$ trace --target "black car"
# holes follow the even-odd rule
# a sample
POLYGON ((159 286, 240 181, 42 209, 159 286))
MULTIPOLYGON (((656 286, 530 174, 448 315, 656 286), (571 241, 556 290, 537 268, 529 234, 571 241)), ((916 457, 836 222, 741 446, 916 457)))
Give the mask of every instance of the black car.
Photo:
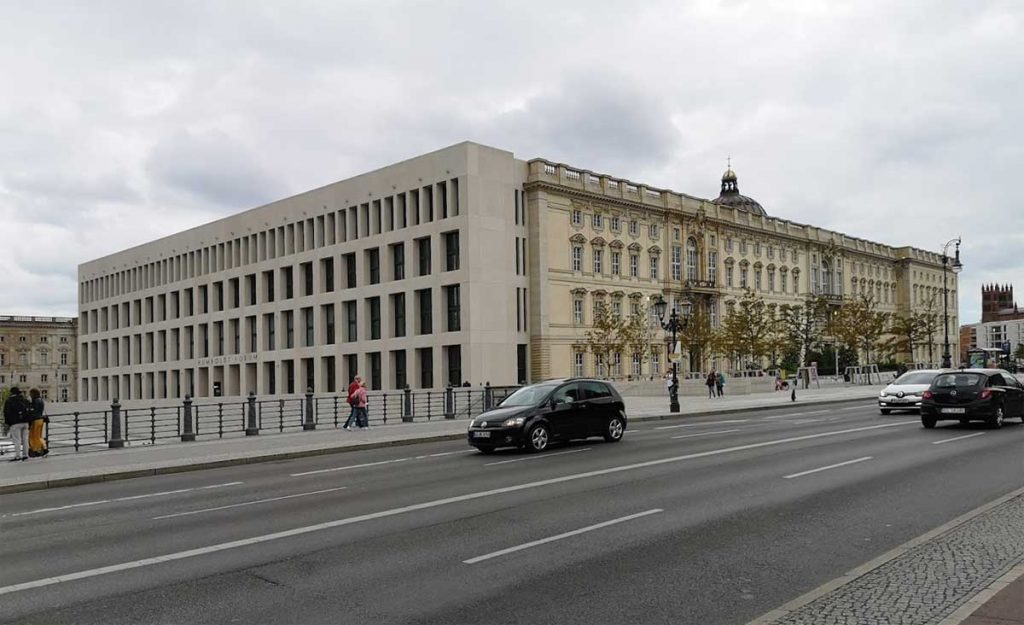
POLYGON ((1024 385, 1007 371, 998 369, 966 369, 938 374, 928 389, 922 394, 921 417, 924 428, 934 428, 938 420, 959 420, 963 425, 973 420, 981 420, 996 428, 1001 427, 1005 418, 1020 418, 1024 424, 1024 385))
POLYGON ((609 442, 617 442, 622 438, 627 422, 623 399, 611 385, 601 380, 575 378, 547 381, 523 387, 507 397, 495 408, 481 414, 469 423, 468 443, 484 453, 490 453, 499 447, 520 447, 532 452, 543 452, 552 441, 565 441, 602 435, 609 442))

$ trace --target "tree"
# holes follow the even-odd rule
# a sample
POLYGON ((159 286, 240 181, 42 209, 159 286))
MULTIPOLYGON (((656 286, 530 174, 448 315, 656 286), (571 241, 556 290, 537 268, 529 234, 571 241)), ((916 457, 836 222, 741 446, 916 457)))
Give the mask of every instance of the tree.
POLYGON ((887 334, 889 327, 889 314, 877 311, 877 302, 871 296, 859 296, 844 303, 836 316, 833 332, 842 342, 863 352, 867 363, 872 363, 872 356, 886 349, 886 343, 883 339, 887 334))
POLYGON ((623 343, 631 355, 639 354, 641 358, 641 372, 643 361, 650 356, 652 335, 650 317, 641 313, 631 315, 623 324, 620 331, 623 343))
POLYGON ((684 326, 679 335, 680 347, 689 353, 691 370, 702 370, 704 359, 714 350, 716 335, 715 329, 711 325, 710 318, 703 307, 696 306, 686 321, 684 326))
POLYGON ((922 336, 926 339, 925 343, 928 349, 928 355, 929 363, 932 364, 936 363, 934 356, 934 348, 936 344, 936 336, 941 325, 936 298, 933 297, 926 301, 924 307, 920 313, 922 336))
POLYGON ((784 305, 780 307, 780 314, 791 349, 795 350, 798 355, 797 361, 799 366, 806 366, 811 360, 808 356, 808 352, 820 341, 821 328, 828 318, 827 305, 824 298, 811 295, 801 305, 784 305))
POLYGON ((892 345, 898 353, 910 353, 910 362, 914 361, 914 349, 919 346, 926 339, 925 328, 926 322, 924 313, 913 312, 892 318, 889 331, 892 335, 892 345))
POLYGON ((596 306, 594 322, 591 329, 587 331, 585 341, 588 351, 594 354, 599 364, 597 374, 602 375, 600 362, 605 366, 611 366, 613 354, 620 353, 624 347, 626 337, 623 331, 626 322, 620 317, 612 314, 605 305, 596 306))
POLYGON ((773 312, 763 298, 747 288, 740 301, 729 309, 723 321, 718 339, 718 344, 721 351, 737 358, 749 358, 749 362, 759 368, 770 347, 770 338, 774 329, 774 317, 773 312))

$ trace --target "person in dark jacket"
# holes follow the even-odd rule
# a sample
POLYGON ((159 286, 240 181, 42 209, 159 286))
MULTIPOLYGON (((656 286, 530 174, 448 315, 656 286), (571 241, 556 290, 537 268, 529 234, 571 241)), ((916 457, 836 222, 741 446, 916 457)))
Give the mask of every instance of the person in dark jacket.
POLYGON ((29 390, 30 403, 29 452, 29 457, 41 457, 46 456, 49 452, 43 435, 44 429, 44 424, 49 420, 44 416, 45 410, 45 404, 38 389, 33 388, 29 390))
POLYGON ((350 414, 343 426, 343 429, 350 430, 354 422, 358 427, 359 423, 356 416, 358 416, 355 403, 353 401, 353 397, 356 391, 360 388, 362 379, 360 375, 356 374, 347 389, 347 401, 351 408, 350 414))
POLYGON ((12 387, 8 398, 4 404, 3 409, 5 422, 10 428, 10 434, 15 446, 15 456, 10 462, 28 460, 28 431, 30 419, 30 407, 18 387, 12 387))

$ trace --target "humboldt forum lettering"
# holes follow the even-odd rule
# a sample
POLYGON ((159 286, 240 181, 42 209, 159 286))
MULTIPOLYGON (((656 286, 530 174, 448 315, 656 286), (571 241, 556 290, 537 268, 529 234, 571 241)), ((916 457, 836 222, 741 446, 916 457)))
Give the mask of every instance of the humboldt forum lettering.
MULTIPOLYGON (((755 200, 739 194, 737 175, 729 168, 721 178, 718 198, 705 199, 541 159, 517 160, 511 152, 466 142, 287 198, 79 265, 79 399, 89 400, 207 397, 219 388, 226 395, 342 392, 351 376, 361 372, 371 389, 435 388, 466 383, 502 385, 572 375, 659 376, 667 366, 663 334, 659 329, 645 353, 616 353, 607 360, 587 349, 586 336, 599 309, 621 314, 645 314, 656 297, 704 311, 715 326, 748 289, 774 304, 800 304, 812 293, 838 305, 851 296, 871 296, 883 313, 903 314, 942 305, 942 256, 912 247, 894 247, 772 216, 755 200)), ((719 354, 707 354, 688 368, 730 370, 733 362, 719 354)), ((949 274, 949 309, 957 311, 957 276, 949 274)), ((905 360, 926 358, 918 346, 905 360)), ((958 328, 954 313, 948 327, 958 328)))

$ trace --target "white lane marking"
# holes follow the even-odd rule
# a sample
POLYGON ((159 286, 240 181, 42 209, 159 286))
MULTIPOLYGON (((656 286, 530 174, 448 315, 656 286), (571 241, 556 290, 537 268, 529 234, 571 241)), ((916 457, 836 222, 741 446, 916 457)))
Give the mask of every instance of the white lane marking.
POLYGON ((979 436, 986 434, 985 432, 977 432, 979 433, 970 434, 942 440, 932 442, 933 445, 943 444, 949 442, 961 440, 974 437, 979 436))
POLYGON ((15 517, 50 512, 54 512, 77 508, 93 506, 102 504, 134 500, 164 496, 189 492, 233 486, 243 484, 243 482, 231 482, 221 484, 152 493, 140 495, 93 501, 48 508, 46 508, 12 514, 3 516, 15 517))
POLYGON ((492 466, 518 462, 532 460, 541 459, 592 450, 589 448, 583 448, 581 449, 577 449, 566 451, 533 456, 529 456, 520 458, 488 463, 487 463, 482 466, 492 466))
POLYGON ((823 414, 828 413, 833 411, 831 410, 817 410, 817 411, 789 413, 764 417, 763 420, 771 420, 778 419, 789 418, 808 415, 823 414))
POLYGON ((0 588, 0 595, 81 579, 209 554, 364 522, 452 504, 578 480, 701 458, 826 437, 908 425, 919 425, 920 421, 916 420, 897 422, 806 435, 700 452, 602 469, 484 491, 475 492, 322 523, 180 552, 26 582, 0 588))
POLYGON ((724 430, 704 432, 695 434, 685 435, 680 435, 669 437, 673 440, 707 436, 716 434, 731 433, 738 432, 742 429, 731 429, 729 430, 724 430))
POLYGON ((479 452, 475 449, 471 450, 464 450, 431 454, 427 457, 441 457, 456 454, 466 454, 471 453, 475 454, 479 452))
POLYGON ((291 477, 297 477, 318 474, 333 472, 384 465, 402 462, 410 460, 410 458, 401 458, 397 459, 374 462, 330 468, 290 474, 291 477))
POLYGON ((809 423, 822 422, 827 419, 794 419, 790 421, 786 421, 786 423, 795 424, 804 424, 809 423))
POLYGON ((215 511, 241 507, 258 504, 284 500, 320 494, 342 490, 348 487, 337 487, 334 488, 264 499, 203 509, 152 517, 152 520, 156 520, 186 516, 215 511))
POLYGON ((473 564, 490 559, 570 537, 650 515, 660 513, 663 509, 653 509, 644 512, 622 517, 575 530, 490 553, 463 561, 464 564, 473 564))
POLYGON ((688 424, 665 426, 656 427, 655 430, 662 430, 704 426, 709 425, 729 424, 736 423, 744 423, 749 422, 749 419, 742 419, 740 420, 726 420, 709 422, 688 424))
POLYGON ((790 479, 800 477, 827 470, 862 462, 873 459, 873 457, 864 457, 852 460, 822 467, 784 476, 784 479, 790 479))

